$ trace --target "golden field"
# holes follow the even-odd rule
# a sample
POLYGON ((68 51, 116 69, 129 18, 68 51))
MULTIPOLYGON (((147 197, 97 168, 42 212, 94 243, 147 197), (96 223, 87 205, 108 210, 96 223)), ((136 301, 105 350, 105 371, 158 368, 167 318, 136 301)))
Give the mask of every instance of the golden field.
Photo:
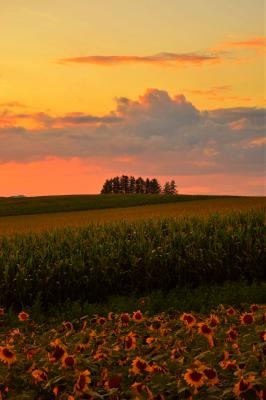
POLYGON ((81 211, 67 212, 61 212, 42 214, 26 215, 8 216, 0 217, 0 235, 7 235, 19 233, 40 232, 69 226, 73 227, 78 226, 84 226, 91 223, 105 223, 123 220, 132 221, 141 220, 150 218, 171 217, 196 216, 204 217, 215 213, 226 214, 235 211, 245 211, 251 209, 260 209, 265 208, 266 202, 266 197, 247 197, 229 198, 219 198, 207 200, 197 200, 188 202, 184 202, 127 207, 81 211))

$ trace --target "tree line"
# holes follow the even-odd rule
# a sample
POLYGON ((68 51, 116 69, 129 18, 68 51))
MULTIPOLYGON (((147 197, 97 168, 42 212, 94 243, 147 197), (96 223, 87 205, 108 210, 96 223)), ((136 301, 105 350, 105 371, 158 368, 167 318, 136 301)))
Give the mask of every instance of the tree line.
POLYGON ((135 178, 134 176, 121 175, 110 179, 106 179, 101 190, 101 194, 162 194, 173 195, 177 194, 176 184, 174 180, 168 181, 165 183, 163 188, 156 178, 149 179, 148 177, 145 181, 142 177, 135 178))

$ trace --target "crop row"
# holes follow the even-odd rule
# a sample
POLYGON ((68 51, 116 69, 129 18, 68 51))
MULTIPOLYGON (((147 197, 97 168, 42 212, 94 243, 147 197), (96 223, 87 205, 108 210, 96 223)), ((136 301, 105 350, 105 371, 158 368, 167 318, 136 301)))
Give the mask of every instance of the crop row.
POLYGON ((251 211, 226 216, 214 215, 207 219, 192 218, 152 220, 135 223, 122 222, 105 225, 91 225, 84 228, 75 229, 71 228, 39 234, 19 235, 12 237, 4 237, 0 239, 0 303, 5 306, 19 307, 33 304, 38 301, 45 305, 61 303, 67 300, 76 300, 92 302, 103 300, 111 295, 132 293, 143 294, 155 289, 160 289, 166 292, 172 288, 180 286, 195 287, 207 283, 221 284, 226 281, 244 280, 249 282, 256 281, 264 281, 266 276, 264 212, 251 211))

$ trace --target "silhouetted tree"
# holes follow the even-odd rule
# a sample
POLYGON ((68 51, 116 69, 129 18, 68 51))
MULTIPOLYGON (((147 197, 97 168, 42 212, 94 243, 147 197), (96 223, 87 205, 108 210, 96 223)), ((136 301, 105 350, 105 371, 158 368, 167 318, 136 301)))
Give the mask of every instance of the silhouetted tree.
POLYGON ((130 176, 129 181, 129 193, 134 194, 135 192, 135 185, 136 181, 134 176, 130 176))
POLYGON ((151 182, 149 178, 147 178, 145 182, 145 193, 147 194, 151 193, 151 182))
POLYGON ((120 182, 121 189, 122 193, 127 194, 129 193, 129 177, 125 175, 122 175, 120 182))
POLYGON ((153 178, 150 183, 151 191, 149 191, 153 194, 160 194, 161 192, 161 187, 157 179, 155 178, 153 178))
POLYGON ((121 193, 120 179, 117 175, 116 177, 114 177, 112 181, 113 181, 112 184, 112 189, 113 193, 118 194, 116 193, 121 193))
POLYGON ((171 180, 170 185, 170 191, 172 195, 178 194, 177 193, 177 192, 175 180, 171 180))
POLYGON ((169 195, 171 194, 171 187, 169 181, 165 182, 165 183, 163 191, 164 194, 169 195))
POLYGON ((107 194, 112 193, 112 179, 108 180, 107 178, 106 180, 101 191, 101 194, 107 194))
POLYGON ((110 179, 106 179, 101 190, 101 194, 113 193, 116 194, 122 193, 125 194, 131 193, 130 194, 138 193, 136 194, 158 194, 163 193, 168 195, 171 194, 177 194, 176 185, 175 181, 171 179, 171 182, 167 181, 164 186, 163 191, 160 184, 156 178, 152 179, 148 178, 144 181, 142 177, 138 177, 136 180, 134 176, 121 175, 110 179))
POLYGON ((137 194, 144 193, 145 193, 145 183, 142 177, 138 177, 136 180, 136 187, 135 191, 137 194))

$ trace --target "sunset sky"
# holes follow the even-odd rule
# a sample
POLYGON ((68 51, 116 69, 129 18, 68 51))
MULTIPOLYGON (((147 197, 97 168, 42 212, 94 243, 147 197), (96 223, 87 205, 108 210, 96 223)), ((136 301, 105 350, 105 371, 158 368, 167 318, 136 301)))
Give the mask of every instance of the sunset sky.
POLYGON ((265 188, 265 93, 266 89, 265 72, 265 0, 105 0, 0 0, 0 196, 90 193, 99 193, 104 179, 123 174, 146 177, 157 177, 162 184, 168 179, 175 179, 180 193, 259 195, 266 195, 265 188))

